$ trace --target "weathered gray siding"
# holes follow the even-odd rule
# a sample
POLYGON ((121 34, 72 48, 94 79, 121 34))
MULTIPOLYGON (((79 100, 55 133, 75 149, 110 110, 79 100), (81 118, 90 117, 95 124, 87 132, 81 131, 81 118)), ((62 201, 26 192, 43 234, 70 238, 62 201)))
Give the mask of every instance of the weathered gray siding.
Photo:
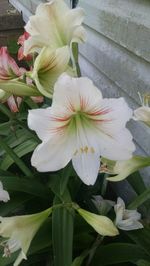
MULTIPOLYGON (((85 9, 86 16, 85 21, 85 27, 87 31, 87 40, 86 44, 80 46, 80 63, 83 75, 89 76, 102 91, 105 97, 117 97, 124 96, 129 104, 134 108, 138 107, 140 103, 139 99, 138 92, 142 94, 150 92, 150 0, 79 0, 79 5, 85 9)), ((150 129, 143 125, 143 124, 132 121, 129 126, 134 135, 137 146, 137 152, 141 154, 150 154, 150 129)), ((40 2, 45 2, 38 0, 18 0, 20 1, 11 0, 11 2, 22 3, 25 8, 31 12, 34 12, 36 5, 40 2)), ((71 1, 65 0, 69 3, 71 1)))

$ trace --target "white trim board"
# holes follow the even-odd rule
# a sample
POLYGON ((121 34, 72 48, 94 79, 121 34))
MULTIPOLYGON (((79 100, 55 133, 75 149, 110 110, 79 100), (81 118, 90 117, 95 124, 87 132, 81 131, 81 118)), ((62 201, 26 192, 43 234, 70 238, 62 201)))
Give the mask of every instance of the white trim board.
POLYGON ((9 0, 10 3, 21 13, 22 13, 23 20, 24 20, 26 24, 29 18, 32 14, 26 7, 16 0, 9 0))

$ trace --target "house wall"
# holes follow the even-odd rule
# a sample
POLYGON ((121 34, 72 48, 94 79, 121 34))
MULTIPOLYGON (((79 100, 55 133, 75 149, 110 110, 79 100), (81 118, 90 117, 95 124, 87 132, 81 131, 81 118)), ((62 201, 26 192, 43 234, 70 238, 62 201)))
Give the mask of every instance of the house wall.
MULTIPOLYGON (((94 82, 102 91, 105 97, 118 97, 123 96, 132 108, 137 108, 140 104, 138 92, 142 94, 150 93, 150 0, 79 0, 79 5, 85 9, 86 16, 85 19, 85 28, 87 32, 87 42, 80 46, 80 63, 83 75, 90 77, 94 82)), ((144 155, 150 154, 150 129, 142 124, 131 120, 129 127, 133 134, 137 145, 137 153, 144 155)), ((9 0, 23 12, 25 20, 27 21, 29 15, 34 12, 37 4, 47 1, 35 0, 9 0)), ((65 0, 69 3, 71 1, 65 0)))

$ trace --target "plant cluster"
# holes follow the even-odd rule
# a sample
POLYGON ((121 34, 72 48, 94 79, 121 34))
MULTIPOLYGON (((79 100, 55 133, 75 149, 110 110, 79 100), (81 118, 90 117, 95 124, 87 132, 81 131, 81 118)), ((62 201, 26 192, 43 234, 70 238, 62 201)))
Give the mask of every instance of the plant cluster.
POLYGON ((38 5, 35 15, 30 17, 23 35, 19 37, 17 45, 0 48, 0 199, 1 203, 0 208, 0 266, 21 265, 46 266, 50 265, 59 266, 85 266, 124 265, 150 266, 150 211, 149 207, 150 189, 144 183, 139 170, 150 165, 150 157, 137 156, 132 134, 127 127, 127 122, 132 119, 150 128, 150 119, 149 94, 143 97, 142 106, 133 111, 128 105, 124 98, 103 98, 101 91, 94 85, 93 81, 86 77, 82 77, 78 60, 78 44, 86 41, 86 33, 82 23, 84 19, 84 10, 79 7, 70 9, 63 0, 56 0, 38 5), (121 193, 124 189, 124 182, 122 182, 122 190, 118 196, 115 187, 115 183, 127 179, 133 192, 133 197, 125 199, 121 193))

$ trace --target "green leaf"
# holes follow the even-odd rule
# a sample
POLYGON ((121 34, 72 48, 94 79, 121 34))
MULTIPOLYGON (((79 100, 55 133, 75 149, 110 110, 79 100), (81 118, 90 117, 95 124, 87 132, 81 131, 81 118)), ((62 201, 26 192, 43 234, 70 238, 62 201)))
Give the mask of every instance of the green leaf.
MULTIPOLYGON (((14 152, 19 158, 27 154, 35 149, 37 145, 37 142, 34 140, 30 140, 32 139, 28 140, 22 143, 13 149, 14 152)), ((4 170, 7 170, 14 162, 13 158, 8 154, 6 154, 3 159, 1 163, 0 168, 4 170)))
POLYGON ((47 199, 49 199, 50 195, 50 190, 45 186, 41 183, 33 179, 24 178, 20 178, 16 176, 1 176, 0 174, 0 179, 2 182, 5 189, 9 191, 14 191, 25 192, 25 193, 33 195, 39 197, 47 199))
POLYGON ((32 200, 33 196, 21 193, 20 193, 16 195, 10 195, 11 200, 4 204, 1 204, 0 207, 0 216, 7 216, 11 214, 12 212, 14 213, 17 208, 21 206, 25 203, 30 200, 32 200))
MULTIPOLYGON (((22 143, 26 140, 30 138, 29 137, 26 133, 26 130, 22 129, 20 129, 12 131, 10 135, 6 134, 8 135, 5 139, 5 141, 10 148, 15 148, 13 147, 17 146, 22 143)), ((6 152, 4 151, 6 150, 2 149, 1 148, 0 155, 2 155, 6 152)))
POLYGON ((42 226, 36 235, 31 244, 29 251, 29 255, 32 254, 34 254, 46 248, 50 248, 50 247, 52 244, 52 219, 50 218, 48 218, 42 226))
POLYGON ((146 187, 144 182, 139 172, 136 172, 134 173, 128 177, 127 178, 128 181, 137 194, 140 194, 145 191, 146 187))
POLYGON ((150 266, 150 260, 149 262, 144 260, 140 260, 135 264, 138 266, 150 266))
POLYGON ((9 122, 1 123, 0 126, 0 135, 8 136, 8 135, 11 130, 12 123, 10 120, 9 122))
POLYGON ((19 45, 15 42, 17 41, 11 40, 10 40, 8 44, 8 49, 10 54, 15 54, 16 55, 18 51, 19 47, 19 45))
MULTIPOLYGON (((17 165, 22 171, 26 176, 32 176, 32 172, 30 170, 20 158, 19 157, 21 156, 18 156, 17 151, 18 147, 23 146, 24 143, 19 145, 19 146, 17 146, 14 150, 10 148, 2 137, 0 135, 0 146, 5 150, 8 155, 6 154, 3 159, 1 163, 1 169, 3 170, 7 170, 7 169, 14 161, 17 165)), ((24 146, 24 150, 22 149, 23 154, 24 156, 24 152, 25 148, 24 146)))
POLYGON ((150 257, 150 228, 144 228, 142 229, 134 231, 126 232, 125 233, 126 235, 139 246, 146 251, 144 252, 147 253, 150 257))
POLYGON ((99 265, 99 266, 110 265, 116 265, 119 263, 129 262, 133 262, 138 260, 143 259, 147 260, 148 258, 143 249, 142 249, 138 246, 134 244, 122 243, 112 243, 114 244, 110 244, 104 245, 99 247, 96 252, 90 265, 90 266, 94 266, 99 265))
POLYGON ((128 205, 128 209, 135 209, 142 205, 144 203, 148 200, 150 199, 150 188, 147 188, 143 193, 138 196, 128 205))

